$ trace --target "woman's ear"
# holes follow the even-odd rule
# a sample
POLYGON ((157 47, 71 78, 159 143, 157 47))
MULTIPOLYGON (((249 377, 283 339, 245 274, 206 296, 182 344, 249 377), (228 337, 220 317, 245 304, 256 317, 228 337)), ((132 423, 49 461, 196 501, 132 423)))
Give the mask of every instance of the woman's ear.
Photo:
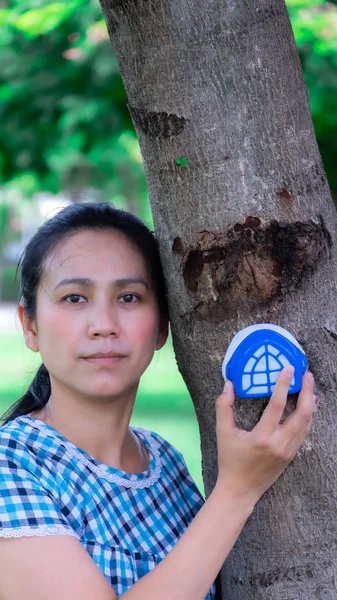
POLYGON ((161 317, 159 330, 156 347, 156 350, 160 350, 165 344, 167 340, 169 331, 169 322, 167 318, 165 318, 161 317))
POLYGON ((23 330, 26 346, 34 352, 38 352, 39 350, 38 337, 36 325, 35 321, 32 317, 28 317, 25 313, 23 304, 24 303, 20 302, 18 308, 18 314, 23 330))

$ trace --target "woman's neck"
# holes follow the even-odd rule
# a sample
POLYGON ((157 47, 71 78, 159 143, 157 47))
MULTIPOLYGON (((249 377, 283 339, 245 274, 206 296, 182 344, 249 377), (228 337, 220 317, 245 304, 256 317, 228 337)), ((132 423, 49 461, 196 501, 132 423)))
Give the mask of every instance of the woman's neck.
POLYGON ((90 403, 71 402, 68 396, 66 403, 60 396, 56 397, 52 395, 44 408, 31 412, 31 416, 39 419, 57 431, 64 437, 75 445, 100 462, 125 472, 134 473, 144 472, 148 467, 150 459, 147 451, 138 438, 129 427, 134 401, 122 404, 117 402, 108 409, 108 405, 90 405, 90 403))

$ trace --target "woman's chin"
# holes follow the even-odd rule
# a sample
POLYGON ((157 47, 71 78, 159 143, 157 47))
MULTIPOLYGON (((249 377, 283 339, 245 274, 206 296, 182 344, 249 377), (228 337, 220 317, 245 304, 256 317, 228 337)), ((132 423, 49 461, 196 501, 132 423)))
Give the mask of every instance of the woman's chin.
POLYGON ((133 384, 129 386, 115 385, 108 384, 108 382, 98 385, 93 385, 89 386, 84 389, 79 390, 84 397, 95 399, 95 400, 102 399, 102 401, 106 400, 117 400, 124 397, 127 398, 131 396, 136 394, 138 387, 138 382, 133 384))

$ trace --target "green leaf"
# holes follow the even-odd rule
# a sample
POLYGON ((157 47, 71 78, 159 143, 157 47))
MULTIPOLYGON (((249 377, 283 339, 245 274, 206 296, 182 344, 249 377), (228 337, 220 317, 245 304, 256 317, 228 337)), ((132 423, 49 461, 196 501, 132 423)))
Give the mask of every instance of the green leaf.
POLYGON ((189 162, 187 158, 177 158, 175 161, 177 165, 179 165, 185 169, 188 163, 189 162))

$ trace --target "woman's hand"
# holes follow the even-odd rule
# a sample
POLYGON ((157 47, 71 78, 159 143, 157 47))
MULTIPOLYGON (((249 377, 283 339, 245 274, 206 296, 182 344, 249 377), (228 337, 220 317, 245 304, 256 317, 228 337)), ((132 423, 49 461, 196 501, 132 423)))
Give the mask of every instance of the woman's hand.
POLYGON ((278 377, 272 396, 260 420, 252 431, 249 432, 236 428, 232 406, 235 398, 233 384, 228 380, 223 392, 216 401, 216 415, 217 423, 216 428, 218 451, 218 479, 217 484, 233 491, 235 495, 242 495, 250 497, 255 504, 263 494, 278 478, 286 467, 293 459, 311 429, 312 417, 315 405, 314 386, 312 375, 307 371, 303 376, 302 381, 302 388, 299 395, 296 408, 288 418, 281 424, 280 423, 286 404, 288 392, 294 371, 293 367, 285 367, 278 377))

